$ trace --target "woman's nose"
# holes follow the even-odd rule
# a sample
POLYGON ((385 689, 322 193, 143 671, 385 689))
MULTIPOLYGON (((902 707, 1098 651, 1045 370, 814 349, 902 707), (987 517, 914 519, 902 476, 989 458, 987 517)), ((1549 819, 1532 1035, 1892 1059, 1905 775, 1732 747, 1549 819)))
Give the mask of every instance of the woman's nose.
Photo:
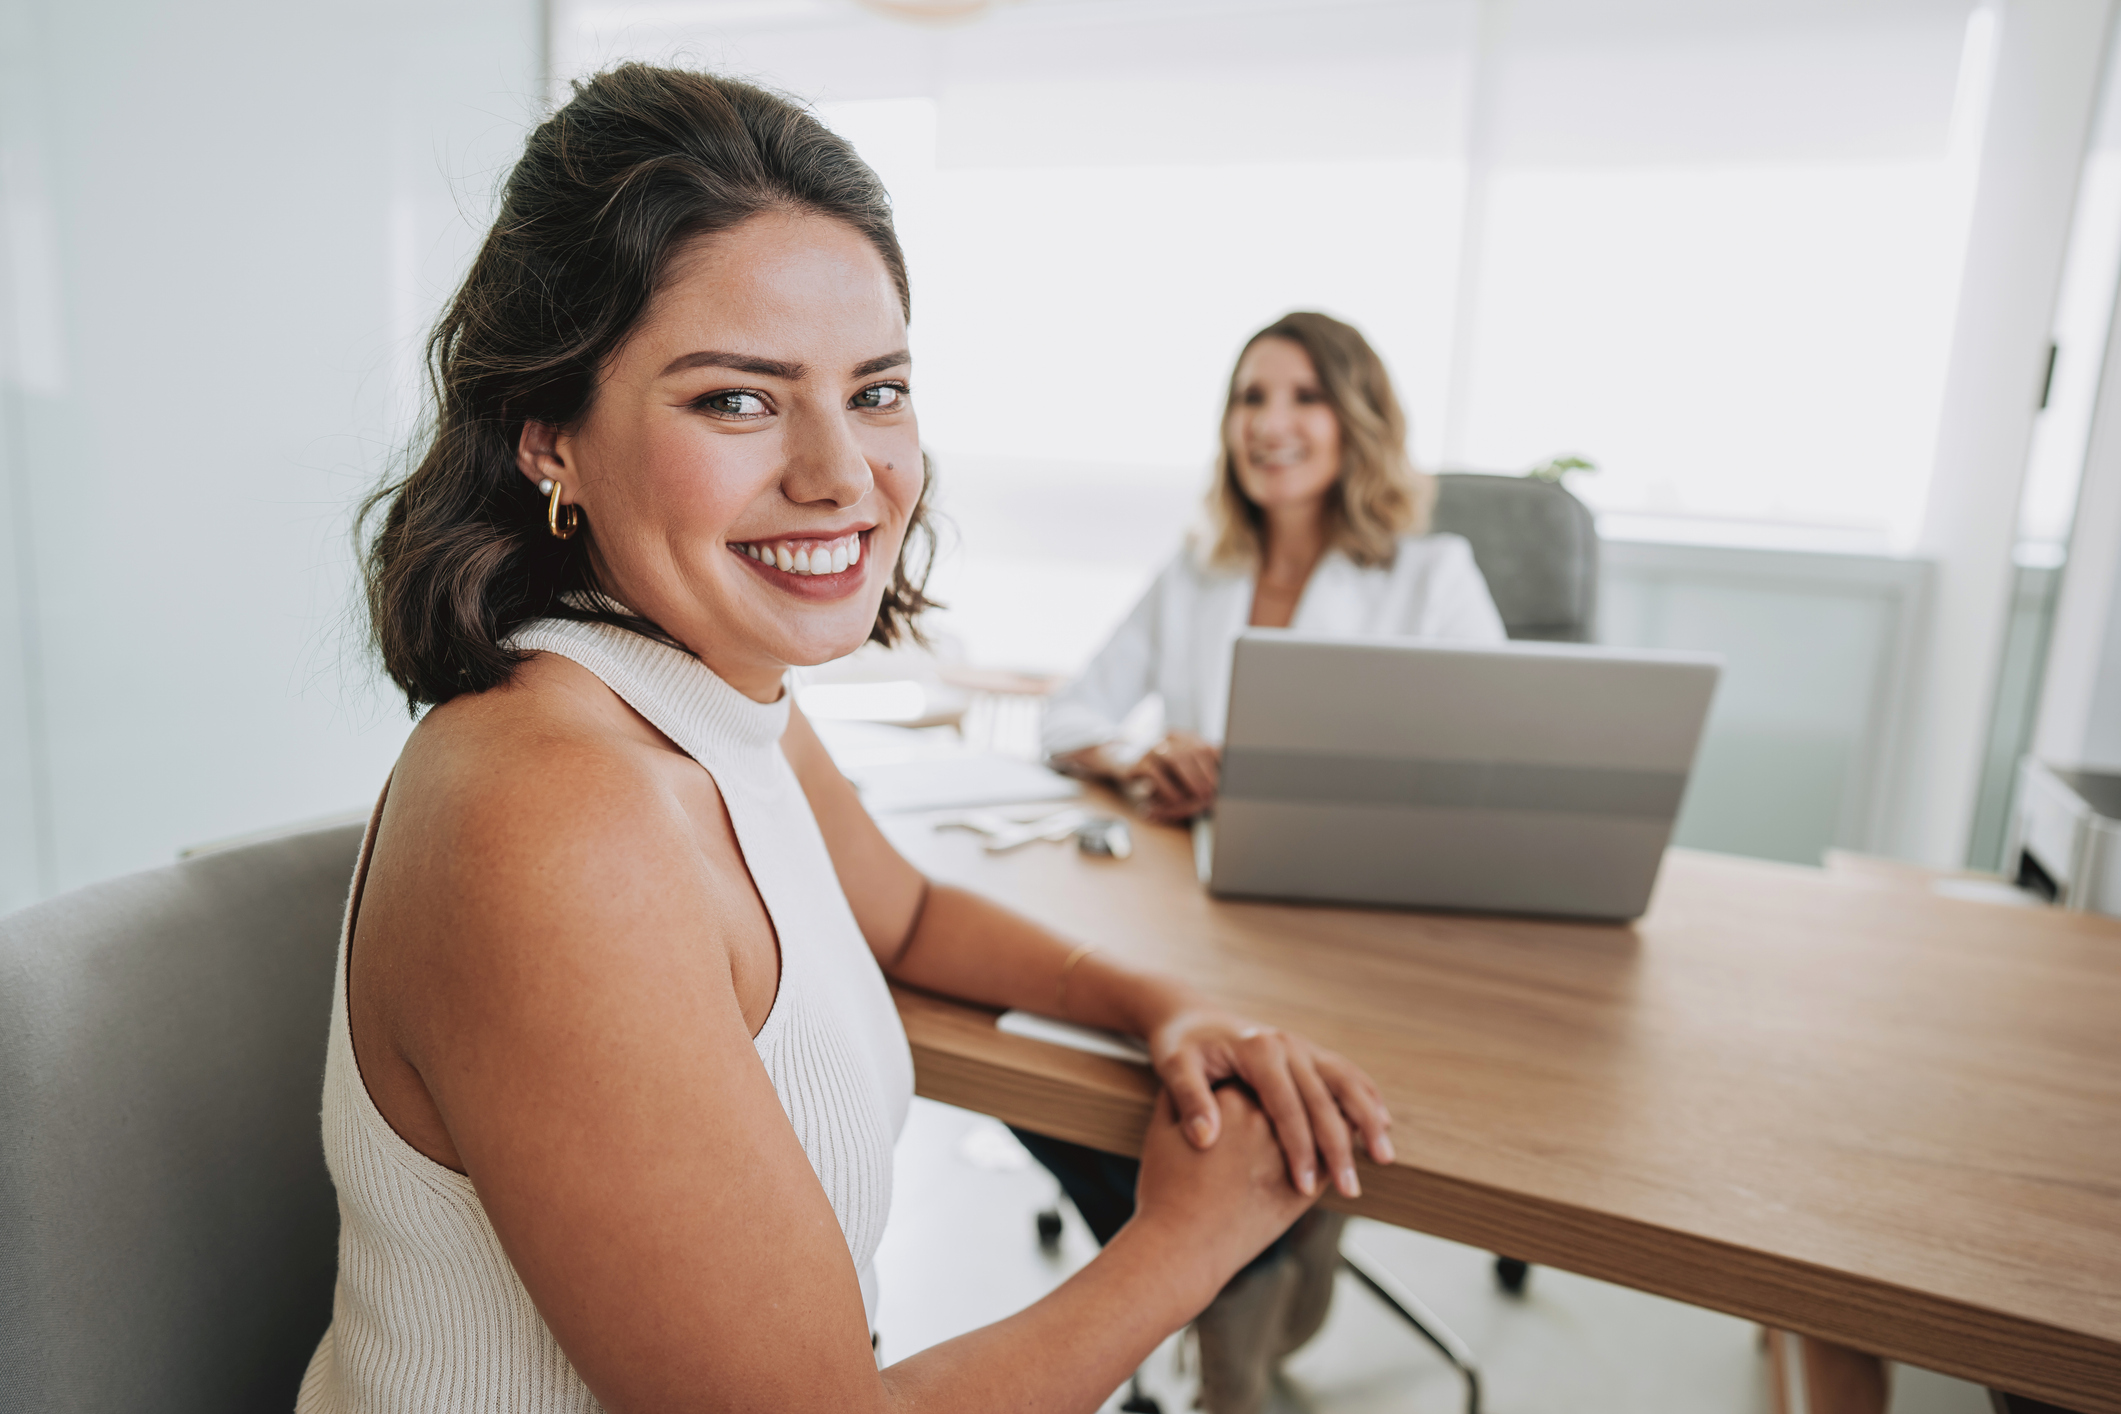
POLYGON ((875 479, 860 443, 842 416, 828 414, 794 418, 782 482, 784 496, 800 504, 829 504, 836 507, 854 506, 870 493, 875 479))
POLYGON ((1251 431, 1259 438, 1284 439, 1294 431, 1290 406, 1277 398, 1266 402, 1255 410, 1251 423, 1251 431))

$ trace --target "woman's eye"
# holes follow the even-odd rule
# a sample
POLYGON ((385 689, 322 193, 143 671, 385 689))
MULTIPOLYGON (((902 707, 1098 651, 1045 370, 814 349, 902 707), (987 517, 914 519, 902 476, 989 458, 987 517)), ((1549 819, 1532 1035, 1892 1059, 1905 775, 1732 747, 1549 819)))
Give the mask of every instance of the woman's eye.
POLYGON ((854 396, 851 406, 868 410, 894 410, 902 406, 909 393, 904 384, 886 383, 871 386, 863 389, 854 396))
POLYGON ((694 406, 704 411, 726 417, 745 418, 763 415, 768 409, 764 399, 757 393, 739 390, 722 390, 705 395, 695 401, 694 406))

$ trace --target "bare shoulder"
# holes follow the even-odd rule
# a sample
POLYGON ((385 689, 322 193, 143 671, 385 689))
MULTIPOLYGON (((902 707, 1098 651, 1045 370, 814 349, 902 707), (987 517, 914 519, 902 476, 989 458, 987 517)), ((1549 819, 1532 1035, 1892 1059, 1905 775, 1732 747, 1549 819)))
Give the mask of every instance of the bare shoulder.
POLYGON ((637 969, 728 967, 715 944, 727 894, 749 883, 732 835, 712 827, 722 808, 710 777, 582 667, 554 655, 536 655, 503 687, 438 706, 414 729, 393 776, 359 917, 356 958, 397 978, 388 991, 405 1004, 434 991, 490 995, 498 977, 523 982, 571 970, 618 979, 637 969), (645 954, 613 969, 627 951, 645 954))
POLYGON ((639 858, 641 847, 665 836, 674 846, 687 843, 686 816, 677 786, 691 777, 704 777, 683 754, 586 669, 558 655, 537 654, 523 664, 509 684, 485 693, 455 699, 430 711, 411 736, 394 775, 387 810, 409 824, 405 832, 448 847, 420 852, 430 859, 446 854, 458 871, 521 886, 540 876, 639 858))

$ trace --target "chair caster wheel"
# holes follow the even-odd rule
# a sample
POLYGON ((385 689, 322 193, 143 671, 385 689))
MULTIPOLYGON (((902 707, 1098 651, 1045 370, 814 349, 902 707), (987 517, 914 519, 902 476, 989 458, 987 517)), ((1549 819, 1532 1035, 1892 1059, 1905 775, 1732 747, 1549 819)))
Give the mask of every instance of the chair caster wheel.
POLYGON ((1530 1268, 1528 1262, 1498 1255, 1494 1263, 1494 1270, 1497 1283, 1504 1292, 1512 1296, 1521 1296, 1525 1289, 1530 1268))
POLYGON ((1063 1230, 1063 1219, 1057 1208, 1047 1208, 1039 1211, 1036 1216, 1036 1226, 1038 1241, 1041 1248, 1050 1254, 1058 1251, 1063 1230))

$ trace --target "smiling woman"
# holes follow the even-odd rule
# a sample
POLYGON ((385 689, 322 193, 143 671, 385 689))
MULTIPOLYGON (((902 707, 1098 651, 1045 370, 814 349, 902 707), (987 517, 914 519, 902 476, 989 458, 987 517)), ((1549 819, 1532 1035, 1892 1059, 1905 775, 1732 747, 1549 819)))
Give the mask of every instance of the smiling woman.
MULTIPOLYGON (((688 75, 693 107, 720 105, 729 124, 744 93, 775 180, 755 162, 726 169, 712 160, 713 128, 673 132, 672 98, 638 65, 599 78, 536 136, 510 181, 504 210, 429 345, 437 429, 412 474, 371 497, 365 514, 381 518, 368 555, 369 598, 384 666, 416 708, 507 681, 518 655, 504 645, 515 627, 543 616, 609 623, 668 639, 671 627, 611 585, 610 529, 598 527, 621 486, 592 487, 598 467, 568 463, 603 373, 610 393, 664 400, 671 416, 648 436, 682 460, 670 439, 767 428, 769 441, 787 436, 791 405, 844 378, 846 411, 863 414, 864 438, 898 437, 883 465, 907 500, 887 537, 895 553, 869 638, 891 644, 929 603, 923 592, 930 557, 926 465, 913 434, 904 329, 911 298, 886 194, 853 152, 801 111, 761 93, 688 75), (643 324, 659 292, 698 290, 695 265, 716 260, 713 237, 767 216, 783 247, 789 223, 813 223, 830 251, 798 243, 809 263, 776 266, 777 285, 746 288, 746 316, 765 325, 793 313, 787 297, 813 277, 879 308, 874 346, 834 351, 838 369, 747 351, 684 347, 691 324, 667 301, 643 324), (559 523, 588 523, 581 538, 545 534, 545 501, 559 523), (616 202, 604 181, 630 185, 616 202)), ((819 536, 806 526, 784 528, 790 556, 819 536)))
POLYGON ((1187 819, 1210 807, 1216 794, 1233 643, 1247 625, 1343 636, 1501 641, 1505 630, 1467 542, 1454 535, 1425 534, 1435 484, 1409 461, 1407 422, 1384 364, 1359 330, 1319 312, 1287 314, 1247 340, 1229 380, 1218 469, 1207 499, 1205 533, 1172 560, 1085 671, 1053 696, 1043 726, 1044 745, 1058 765, 1120 782, 1159 819, 1187 819), (1161 698, 1166 735, 1146 752, 1130 753, 1120 746, 1122 720, 1151 692, 1161 698))
MULTIPOLYGON (((1260 330, 1245 344, 1228 383, 1220 455, 1204 532, 1169 564, 1085 671, 1052 696, 1041 729, 1048 755, 1067 770, 1113 780, 1160 820, 1184 820, 1211 808, 1219 787, 1220 745, 1235 639, 1249 625, 1330 635, 1500 641, 1505 629, 1465 540, 1425 533, 1434 486, 1409 461, 1406 421, 1383 362, 1356 328, 1321 313, 1297 311, 1260 330), (1120 744, 1121 722, 1151 692, 1161 699, 1166 735, 1144 752, 1120 744)), ((1322 1212, 1291 1228, 1196 1322, 1209 1408, 1256 1408, 1278 1362, 1317 1334, 1327 1314, 1339 1261, 1340 1218, 1322 1212)), ((1019 1135, 1060 1181, 1102 1239, 1132 1207, 1135 1175, 1124 1162, 1039 1136, 1019 1135)))
POLYGON ((589 617, 614 600, 682 644, 700 644, 701 659, 742 692, 772 696, 792 645, 801 661, 824 661, 868 636, 890 641, 924 602, 900 549, 924 504, 925 478, 910 395, 901 279, 870 237, 836 216, 800 207, 767 206, 731 230, 683 239, 641 321, 607 353, 589 406, 524 418, 515 455, 523 480, 580 509, 590 531, 577 558, 582 609, 563 608, 589 617), (878 562, 896 566, 896 601, 873 610, 864 591, 878 562), (689 348, 709 328, 742 351, 689 348), (758 352, 801 346, 801 359, 758 352), (864 545, 883 550, 864 571, 864 545))
POLYGON ((1389 1163, 1388 1117, 1371 1081, 1337 1055, 1204 1004, 1178 983, 1125 967, 961 890, 930 885, 890 847, 789 697, 784 673, 907 631, 924 602, 916 559, 926 484, 912 396, 905 274, 883 189, 847 145, 786 99, 713 76, 628 65, 590 81, 530 138, 493 231, 432 341, 435 432, 411 476, 383 491, 368 561, 370 612, 385 665, 416 710, 426 707, 376 807, 349 904, 327 1052, 323 1142, 343 1213, 335 1313, 301 1387, 301 1411, 1090 1410, 1325 1189, 1357 1192, 1356 1149, 1389 1163), (913 1073, 886 978, 996 1006, 1039 1009, 1144 1038, 1167 1091, 1146 1139, 1138 1202, 1098 1259, 1028 1311, 879 1371, 873 1358, 874 1264, 913 1073))

